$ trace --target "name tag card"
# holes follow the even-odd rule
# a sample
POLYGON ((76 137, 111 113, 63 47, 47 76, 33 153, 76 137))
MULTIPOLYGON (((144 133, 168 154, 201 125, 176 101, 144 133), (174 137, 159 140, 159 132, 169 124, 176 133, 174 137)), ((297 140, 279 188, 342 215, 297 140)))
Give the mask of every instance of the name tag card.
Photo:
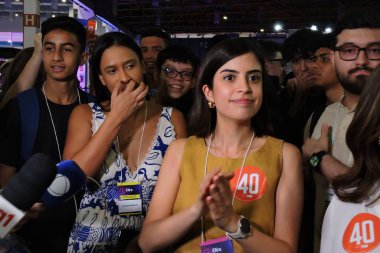
POLYGON ((142 190, 141 186, 139 182, 122 182, 124 183, 119 183, 117 184, 118 188, 118 192, 119 198, 117 203, 119 208, 119 214, 120 216, 124 216, 141 215, 142 213, 142 196, 141 194, 142 190))
POLYGON ((200 248, 201 246, 201 253, 232 253, 234 252, 233 247, 232 240, 231 240, 226 237, 223 237, 215 239, 204 241, 206 242, 201 243, 200 248))

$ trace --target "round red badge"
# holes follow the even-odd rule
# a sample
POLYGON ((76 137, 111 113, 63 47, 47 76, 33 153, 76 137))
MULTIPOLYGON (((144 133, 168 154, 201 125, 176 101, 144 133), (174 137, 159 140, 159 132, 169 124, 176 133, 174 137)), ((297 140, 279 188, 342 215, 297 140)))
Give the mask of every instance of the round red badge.
POLYGON ((259 199, 264 195, 267 189, 267 178, 264 172, 260 168, 253 166, 245 166, 242 170, 240 178, 239 183, 237 183, 240 171, 240 168, 236 169, 233 179, 230 181, 230 185, 233 193, 237 186, 236 198, 242 201, 251 201, 259 199))
POLYGON ((380 245, 380 219, 375 215, 368 213, 360 213, 353 218, 348 225, 344 233, 342 243, 343 247, 347 252, 352 253, 364 253, 369 252, 373 250, 380 245))

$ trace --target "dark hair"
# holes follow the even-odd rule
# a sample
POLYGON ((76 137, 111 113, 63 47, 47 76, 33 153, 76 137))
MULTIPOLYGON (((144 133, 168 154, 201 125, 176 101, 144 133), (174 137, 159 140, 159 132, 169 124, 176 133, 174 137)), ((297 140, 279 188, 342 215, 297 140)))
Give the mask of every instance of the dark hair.
POLYGON ((245 38, 231 38, 223 41, 219 43, 210 50, 206 56, 200 69, 199 76, 195 89, 193 106, 190 112, 190 119, 188 129, 190 135, 195 135, 199 137, 206 137, 209 133, 213 131, 216 125, 216 110, 208 108, 208 102, 202 90, 202 85, 207 84, 211 90, 213 87, 213 79, 215 74, 219 68, 229 61, 237 57, 250 52, 256 56, 262 68, 263 84, 263 97, 262 105, 258 112, 251 120, 251 125, 257 136, 261 136, 270 132, 271 128, 267 116, 266 93, 266 85, 268 78, 266 73, 263 54, 261 48, 256 43, 252 42, 245 38))
POLYGON ((161 70, 163 63, 167 60, 171 60, 175 62, 183 63, 187 63, 193 66, 194 71, 197 69, 199 61, 190 48, 178 45, 174 45, 166 48, 159 52, 158 56, 157 57, 157 69, 161 70))
POLYGON ((279 43, 271 40, 259 40, 258 42, 261 47, 262 47, 264 54, 265 59, 274 59, 276 55, 276 52, 281 52, 282 54, 282 44, 279 43))
POLYGON ((95 43, 94 50, 90 62, 92 69, 91 77, 94 88, 97 101, 100 102, 110 100, 111 94, 107 88, 103 85, 99 78, 100 70, 100 64, 102 56, 105 50, 113 46, 120 46, 128 48, 135 52, 141 62, 142 60, 142 54, 140 49, 136 42, 132 38, 126 34, 119 32, 110 32, 104 34, 97 39, 95 43))
MULTIPOLYGON (((220 42, 221 42, 228 39, 233 38, 233 35, 231 34, 217 34, 208 40, 207 45, 207 49, 208 51, 220 42)), ((235 36, 236 38, 236 35, 235 36)))
POLYGON ((321 33, 317 31, 313 31, 309 29, 305 28, 298 30, 288 38, 285 41, 283 45, 283 53, 284 59, 288 61, 299 55, 303 58, 310 58, 310 53, 314 53, 319 47, 318 42, 320 39, 321 33))
POLYGON ((170 40, 170 35, 162 29, 160 28, 155 28, 147 30, 141 34, 140 41, 144 38, 147 37, 157 37, 162 38, 165 42, 165 43, 168 47, 170 40))
POLYGON ((333 30, 333 38, 332 42, 333 44, 333 48, 335 48, 337 41, 337 37, 343 30, 348 29, 370 28, 374 28, 376 29, 380 28, 380 8, 365 8, 361 9, 352 10, 348 12, 338 20, 333 30))
POLYGON ((48 19, 41 24, 42 41, 43 41, 46 34, 54 30, 59 29, 66 31, 75 35, 81 47, 79 51, 84 52, 86 45, 86 30, 82 24, 77 20, 71 17, 65 16, 59 16, 57 17, 53 17, 48 19))
MULTIPOLYGON (((0 100, 1 102, 2 98, 8 89, 12 86, 19 76, 25 67, 25 66, 29 60, 32 56, 34 51, 34 47, 29 47, 20 51, 9 63, 8 69, 5 73, 2 86, 1 89, 2 91, 0 95, 0 100)), ((40 68, 34 83, 38 86, 42 86, 42 84, 45 78, 44 70, 41 63, 40 68)))
POLYGON ((334 38, 334 37, 332 33, 328 33, 330 34, 322 34, 320 39, 319 41, 318 48, 328 48, 333 50, 335 48, 332 46, 332 42, 334 38))
POLYGON ((369 79, 362 92, 352 121, 347 131, 346 138, 346 143, 352 152, 354 160, 354 164, 348 173, 337 177, 333 182, 333 186, 337 196, 344 201, 355 202, 359 202, 369 197, 373 192, 374 188, 380 179, 380 142, 379 144, 380 131, 380 65, 374 71, 369 79))

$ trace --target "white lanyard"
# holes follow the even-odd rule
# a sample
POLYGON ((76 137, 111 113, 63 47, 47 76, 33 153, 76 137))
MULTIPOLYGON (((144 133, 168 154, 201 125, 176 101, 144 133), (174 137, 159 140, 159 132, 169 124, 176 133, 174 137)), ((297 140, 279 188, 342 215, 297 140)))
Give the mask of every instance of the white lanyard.
MULTIPOLYGON (((47 82, 44 82, 42 86, 42 89, 44 96, 46 104, 49 114, 50 118, 53 128, 56 142, 57 146, 58 153, 60 160, 61 161, 62 161, 61 152, 58 139, 56 130, 52 115, 48 102, 47 97, 45 91, 45 83, 47 82)), ((81 99, 79 93, 78 87, 76 87, 79 103, 80 105, 81 103, 81 99)))
MULTIPOLYGON (((235 188, 232 200, 232 206, 233 206, 237 190, 242 172, 244 166, 250 149, 254 138, 255 136, 254 132, 252 132, 252 136, 249 143, 248 147, 245 153, 238 177, 237 184, 235 188)), ((212 139, 212 133, 210 136, 206 154, 204 169, 204 177, 206 176, 207 172, 207 165, 208 157, 211 145, 212 139)), ((205 238, 203 226, 203 216, 201 216, 201 227, 202 225, 201 234, 202 234, 201 237, 203 243, 205 239, 205 238)))

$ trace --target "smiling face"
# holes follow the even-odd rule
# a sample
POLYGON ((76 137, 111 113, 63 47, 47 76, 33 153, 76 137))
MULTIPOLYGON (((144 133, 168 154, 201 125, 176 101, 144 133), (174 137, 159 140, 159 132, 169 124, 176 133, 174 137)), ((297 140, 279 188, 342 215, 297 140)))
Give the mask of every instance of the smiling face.
POLYGON ((59 81, 69 81, 76 78, 76 74, 79 66, 85 62, 86 58, 85 54, 80 52, 80 45, 75 35, 69 32, 60 29, 56 29, 46 34, 43 41, 42 54, 42 59, 47 78, 59 81))
POLYGON ((174 62, 174 61, 167 59, 162 66, 162 68, 160 71, 160 79, 161 87, 165 87, 168 96, 169 96, 173 99, 178 99, 182 97, 188 93, 190 89, 194 87, 194 77, 193 72, 194 70, 191 64, 187 63, 174 62), (167 72, 164 70, 171 71, 176 71, 182 73, 182 75, 178 73, 175 77, 169 77, 167 72), (191 80, 185 80, 181 77, 187 75, 187 79, 191 76, 191 80))
POLYGON ((101 58, 100 63, 100 71, 99 78, 103 85, 105 85, 111 93, 115 86, 120 82, 122 85, 122 90, 128 85, 134 85, 138 84, 142 81, 143 77, 143 66, 136 53, 132 50, 124 46, 118 46, 114 45, 104 51, 101 58))
POLYGON ((225 118, 248 122, 259 110, 261 106, 263 93, 262 80, 262 67, 257 58, 253 53, 247 53, 234 58, 226 63, 216 71, 213 80, 213 88, 211 89, 206 85, 203 86, 203 91, 208 101, 214 102, 216 107, 218 121, 221 118, 225 118))
MULTIPOLYGON (((358 56, 355 60, 349 61, 342 60, 339 55, 339 51, 335 51, 333 55, 332 59, 338 78, 345 90, 351 93, 359 95, 361 92, 368 78, 373 71, 379 64, 380 60, 369 60, 365 55, 364 51, 360 51, 358 56)), ((342 31, 337 37, 336 47, 355 46, 362 48, 364 48, 374 44, 380 44, 380 29, 358 28, 360 29, 347 29, 342 31)))
POLYGON ((159 52, 163 50, 166 46, 165 40, 162 38, 155 36, 149 36, 141 39, 140 46, 143 57, 143 58, 147 73, 152 73, 155 71, 156 67, 157 55, 158 57, 159 52))

